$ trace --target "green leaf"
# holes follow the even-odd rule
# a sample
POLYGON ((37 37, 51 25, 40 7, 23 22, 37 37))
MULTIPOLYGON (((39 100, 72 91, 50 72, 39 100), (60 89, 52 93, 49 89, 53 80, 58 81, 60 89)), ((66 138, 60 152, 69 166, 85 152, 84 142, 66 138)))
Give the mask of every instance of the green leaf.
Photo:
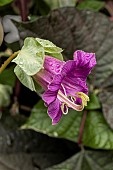
POLYGON ((48 0, 44 0, 51 9, 59 8, 62 7, 71 6, 75 6, 75 4, 76 0, 53 0, 55 1, 48 0))
POLYGON ((19 65, 22 70, 28 75, 33 75, 37 73, 43 66, 44 58, 44 51, 43 47, 40 46, 34 38, 29 37, 25 39, 24 44, 24 45, 16 58, 11 61, 14 62, 18 65, 19 65))
POLYGON ((58 137, 60 137, 72 140, 73 141, 77 141, 79 129, 80 124, 81 120, 81 116, 82 114, 81 112, 77 112, 73 110, 70 111, 65 117, 65 114, 57 125, 53 126, 50 118, 47 114, 47 109, 42 101, 40 101, 34 108, 30 117, 26 123, 26 124, 21 127, 24 128, 29 128, 37 131, 40 132, 47 134, 51 136, 58 137))
POLYGON ((83 142, 85 146, 91 147, 97 149, 97 148, 100 149, 113 149, 113 132, 108 125, 105 120, 103 116, 102 112, 96 111, 90 111, 92 112, 88 112, 85 124, 85 127, 83 137, 83 142))
POLYGON ((34 91, 38 93, 39 94, 43 92, 43 90, 41 86, 37 84, 33 78, 25 73, 22 69, 20 69, 22 68, 17 65, 14 70, 15 73, 18 78, 22 84, 28 88, 32 91, 34 91))
POLYGON ((56 0, 59 1, 59 7, 74 7, 77 0, 56 0))
POLYGON ((96 94, 94 93, 90 94, 89 97, 90 101, 88 102, 88 106, 85 107, 85 109, 90 110, 101 109, 101 106, 98 98, 96 94))
MULTIPOLYGON (((17 119, 17 116, 11 116, 8 112, 6 117, 5 120, 5 124, 4 126, 4 121, 0 120, 0 138, 2 138, 1 142, 0 143, 0 170, 44 170, 46 168, 59 163, 63 161, 69 157, 74 151, 71 150, 69 145, 73 144, 72 142, 68 142, 63 140, 54 139, 42 134, 34 132, 35 131, 29 130, 20 130, 18 125, 20 125, 19 118, 19 114, 17 119), (9 130, 9 124, 7 127, 8 122, 12 123, 12 124, 9 130), (10 119, 14 119, 11 122, 10 119), (37 167, 41 167, 39 168, 37 169, 37 167), (26 152, 31 151, 28 153, 26 152), (14 122, 15 126, 13 124, 14 122), (27 150, 26 148, 27 145, 27 150)), ((22 122, 21 118, 22 114, 21 113, 20 120, 22 122)))
POLYGON ((112 170, 113 164, 113 162, 111 158, 113 157, 113 152, 111 151, 91 151, 86 150, 82 151, 78 153, 72 157, 68 159, 62 163, 59 164, 46 169, 47 170, 76 170, 74 169, 79 170, 112 170))
POLYGON ((18 66, 20 65, 17 65, 14 70, 15 73, 18 78, 22 84, 28 88, 33 91, 36 91, 35 85, 32 77, 26 74, 21 68, 21 67, 18 66))
POLYGON ((14 0, 0 0, 0 6, 3 6, 8 4, 12 2, 14 0))
POLYGON ((51 56, 58 59, 63 61, 63 55, 60 53, 52 53, 46 52, 45 54, 49 56, 51 56))
POLYGON ((105 6, 105 2, 100 1, 96 0, 84 0, 83 2, 79 3, 80 4, 76 7, 81 10, 86 9, 92 10, 97 12, 98 11, 101 9, 105 6))
POLYGON ((41 38, 36 38, 36 40, 44 49, 45 53, 48 53, 56 58, 57 58, 61 60, 63 60, 63 58, 61 54, 61 53, 63 50, 62 49, 58 47, 54 44, 48 40, 40 39, 41 38))
POLYGON ((10 86, 6 85, 0 84, 0 107, 5 107, 9 105, 10 103, 10 96, 12 92, 12 88, 10 86))
POLYGON ((58 47, 54 44, 48 40, 40 39, 41 38, 36 38, 36 40, 43 48, 44 46, 45 51, 51 53, 59 53, 63 51, 62 49, 58 47))
POLYGON ((41 86, 37 84, 33 78, 25 73, 22 69, 20 69, 22 68, 17 65, 14 70, 15 73, 18 78, 22 84, 28 88, 33 91, 35 91, 39 94, 42 93, 43 90, 41 86))
POLYGON ((0 75, 0 82, 1 84, 10 85, 12 87, 16 86, 15 85, 16 77, 14 73, 14 66, 12 66, 8 68, 3 71, 0 75))
MULTIPOLYGON (((41 132, 54 137, 64 138, 72 141, 77 142, 78 140, 79 130, 81 122, 83 112, 79 112, 72 110, 70 110, 68 114, 63 116, 59 123, 56 125, 55 126, 51 125, 51 120, 47 114, 47 109, 44 105, 42 101, 40 101, 34 108, 31 115, 26 123, 22 128, 26 128, 35 130, 36 131, 41 132)), ((106 123, 106 122, 101 112, 95 111, 89 111, 87 114, 87 116, 84 130, 83 137, 83 144, 86 146, 97 149, 113 149, 113 132, 106 123)))
POLYGON ((1 153, 0 156, 0 169, 3 170, 20 170, 18 169, 24 170, 28 170, 26 169, 33 170, 34 168, 34 167, 32 163, 32 159, 33 159, 31 154, 22 153, 18 152, 16 154, 16 152, 14 153, 9 153, 11 154, 1 153))

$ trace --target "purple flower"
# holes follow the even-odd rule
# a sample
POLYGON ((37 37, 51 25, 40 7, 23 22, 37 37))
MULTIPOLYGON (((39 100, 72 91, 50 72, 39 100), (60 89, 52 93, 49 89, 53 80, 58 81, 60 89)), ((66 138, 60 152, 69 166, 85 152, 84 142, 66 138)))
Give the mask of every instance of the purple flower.
POLYGON ((52 57, 46 56, 45 58, 44 65, 44 69, 43 69, 35 75, 34 76, 35 80, 43 87, 45 91, 42 97, 45 103, 48 108, 48 114, 52 120, 52 124, 54 125, 59 122, 60 118, 61 118, 62 114, 67 114, 68 112, 68 108, 71 108, 78 111, 82 111, 87 104, 87 101, 89 101, 89 97, 87 96, 88 92, 88 88, 86 82, 87 77, 90 73, 92 68, 94 67, 96 63, 95 54, 93 53, 89 53, 82 51, 79 50, 74 53, 74 60, 70 60, 66 62, 62 61, 59 60, 52 57))

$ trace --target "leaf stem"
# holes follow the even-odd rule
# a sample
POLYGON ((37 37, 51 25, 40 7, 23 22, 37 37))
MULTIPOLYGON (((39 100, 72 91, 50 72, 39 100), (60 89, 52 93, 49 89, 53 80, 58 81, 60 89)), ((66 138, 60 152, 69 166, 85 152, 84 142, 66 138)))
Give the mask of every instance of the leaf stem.
POLYGON ((82 142, 83 132, 84 128, 87 115, 87 110, 84 110, 84 111, 81 123, 79 131, 78 143, 81 147, 82 146, 82 142))
POLYGON ((16 57, 19 52, 19 51, 15 52, 3 63, 5 64, 2 64, 1 68, 0 66, 0 75, 3 71, 12 60, 12 59, 16 57))

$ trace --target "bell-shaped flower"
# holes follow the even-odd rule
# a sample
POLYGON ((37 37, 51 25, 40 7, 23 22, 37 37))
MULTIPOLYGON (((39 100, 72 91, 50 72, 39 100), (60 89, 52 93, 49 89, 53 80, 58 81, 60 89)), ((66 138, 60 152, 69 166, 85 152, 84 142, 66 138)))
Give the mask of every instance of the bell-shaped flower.
POLYGON ((48 108, 48 114, 52 120, 52 124, 54 125, 60 121, 62 114, 67 114, 68 112, 68 108, 70 108, 78 111, 82 111, 84 108, 84 106, 87 106, 87 101, 89 101, 88 92, 88 88, 86 82, 87 77, 90 73, 92 68, 94 67, 96 63, 95 54, 93 53, 89 53, 79 50, 74 53, 74 59, 65 62, 46 55, 44 63, 44 68, 39 71, 35 76, 34 74, 34 79, 43 87, 45 91, 42 97, 45 103, 48 108))

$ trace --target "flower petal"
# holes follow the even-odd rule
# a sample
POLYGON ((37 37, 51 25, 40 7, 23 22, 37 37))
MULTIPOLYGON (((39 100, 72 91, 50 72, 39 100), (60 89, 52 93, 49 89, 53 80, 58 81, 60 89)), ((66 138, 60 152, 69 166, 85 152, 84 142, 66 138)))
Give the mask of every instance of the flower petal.
POLYGON ((66 76, 72 72, 76 66, 76 62, 72 60, 70 60, 66 62, 63 67, 62 70, 61 74, 64 76, 66 76))
POLYGON ((42 98, 47 105, 49 105, 51 103, 56 99, 57 95, 57 91, 53 92, 54 91, 47 90, 47 91, 43 93, 42 98))
POLYGON ((74 93, 78 92, 82 92, 86 94, 88 93, 88 88, 86 82, 87 81, 83 81, 79 78, 66 76, 63 80, 62 83, 65 89, 67 96, 70 95, 75 96, 76 98, 76 94, 74 93))
POLYGON ((58 74, 59 75, 55 75, 53 79, 49 85, 48 84, 48 89, 52 91, 57 91, 61 88, 60 87, 62 80, 62 75, 58 74))
POLYGON ((49 105, 48 110, 48 115, 49 115, 51 119, 53 119, 57 116, 58 116, 61 104, 61 103, 56 97, 56 100, 55 100, 49 105))
POLYGON ((39 72, 34 75, 33 76, 33 77, 36 81, 37 82, 45 89, 43 90, 47 90, 48 83, 49 84, 52 80, 54 75, 47 71, 48 70, 43 69, 42 68, 39 72))
POLYGON ((52 121, 52 125, 56 125, 60 120, 62 116, 62 112, 60 108, 59 111, 57 115, 52 121))
POLYGON ((60 75, 55 75, 52 81, 48 86, 48 91, 47 89, 43 95, 42 96, 43 101, 44 100, 47 105, 48 105, 54 101, 56 99, 58 91, 60 88, 61 83, 62 79, 62 76, 60 75))
POLYGON ((87 77, 90 72, 92 68, 96 63, 95 54, 93 53, 88 53, 79 50, 74 53, 74 57, 75 61, 71 60, 66 62, 62 69, 62 70, 61 74, 65 77, 62 78, 62 84, 65 89, 67 95, 71 95, 76 97, 75 93, 78 92, 82 92, 86 94, 88 93, 88 88, 86 82, 87 77))
POLYGON ((54 74, 59 74, 60 73, 65 62, 63 61, 61 61, 55 58, 48 56, 46 56, 44 62, 44 68, 48 71, 54 74))
POLYGON ((91 70, 96 64, 96 58, 94 53, 89 53, 79 50, 78 50, 74 52, 74 61, 76 61, 76 67, 75 72, 76 76, 80 78, 84 78, 88 76, 88 75, 91 71, 91 70))
POLYGON ((67 61, 65 65, 63 66, 61 74, 65 76, 62 79, 62 84, 64 87, 67 95, 77 96, 75 94, 76 92, 80 92, 80 91, 86 94, 87 94, 88 90, 88 88, 86 82, 86 77, 87 79, 86 75, 83 75, 83 73, 81 71, 82 68, 80 66, 80 69, 77 65, 76 67, 76 61, 70 60, 71 61, 67 61), (77 71, 80 70, 79 72, 77 71))

